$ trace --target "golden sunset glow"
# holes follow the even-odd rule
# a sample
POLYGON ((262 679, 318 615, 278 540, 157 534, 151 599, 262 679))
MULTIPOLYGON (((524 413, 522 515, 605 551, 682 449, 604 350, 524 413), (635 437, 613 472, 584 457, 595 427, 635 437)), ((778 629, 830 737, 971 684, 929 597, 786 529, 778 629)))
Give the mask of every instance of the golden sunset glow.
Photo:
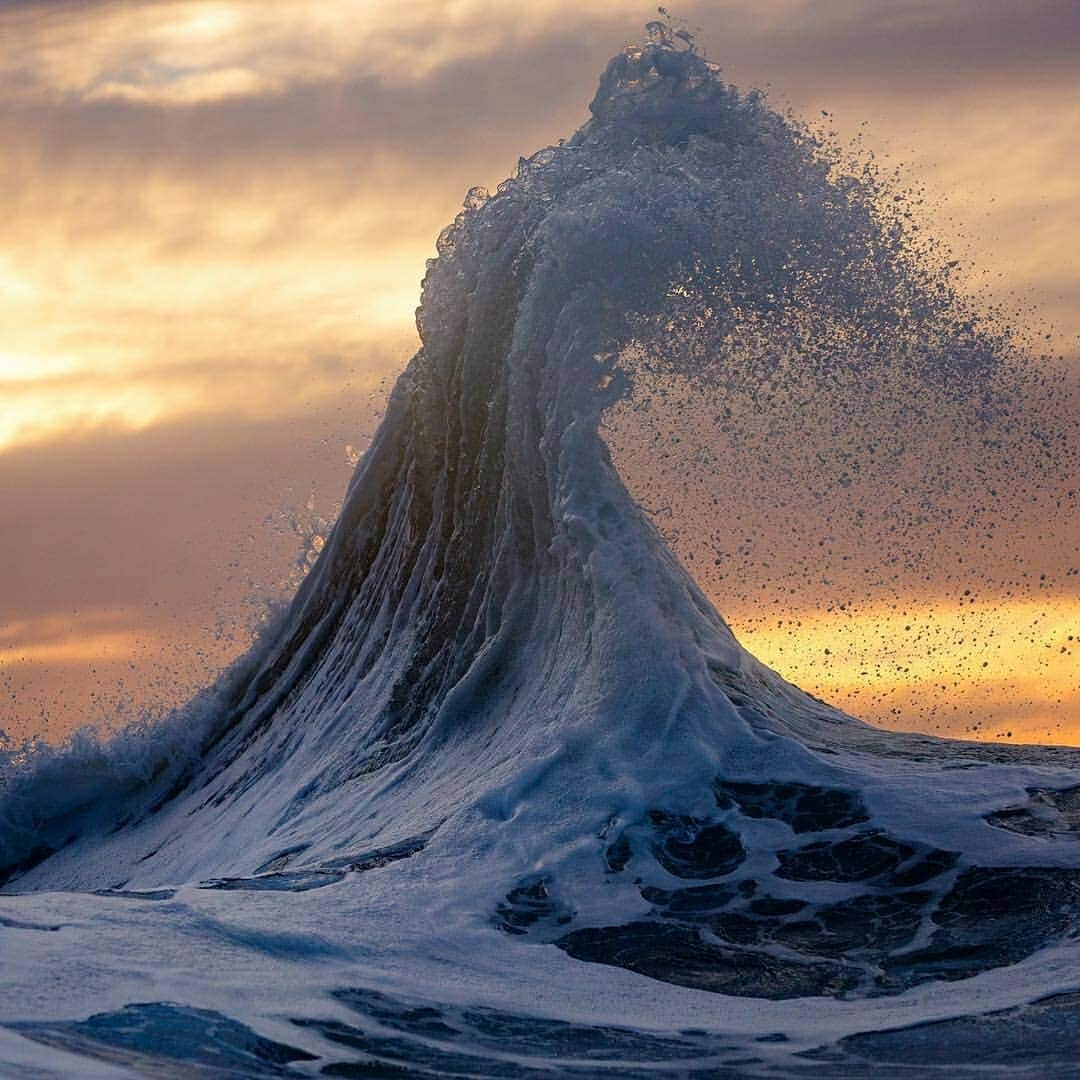
MULTIPOLYGON (((361 446, 372 425, 351 415, 397 371, 415 345, 414 310, 434 240, 472 184, 496 185, 524 155, 569 133, 584 120, 599 70, 653 12, 618 0, 420 3, 387 8, 364 0, 297 0, 55 4, 19 0, 0 9, 0 440, 0 494, 9 510, 3 544, 41 546, 41 529, 69 536, 53 552, 80 565, 57 575, 34 569, 30 558, 9 558, 12 585, 0 606, 0 673, 27 701, 52 703, 51 739, 71 730, 83 714, 78 694, 90 665, 147 665, 128 684, 150 688, 154 656, 201 649, 213 659, 190 664, 154 700, 180 700, 251 639, 239 622, 207 647, 206 622, 179 617, 186 593, 206 585, 207 567, 232 575, 208 602, 227 610, 269 580, 285 578, 292 540, 273 549, 279 564, 256 584, 230 546, 242 535, 257 549, 270 503, 262 487, 246 521, 233 521, 224 491, 253 491, 259 462, 284 503, 302 505, 314 485, 328 509, 344 488, 344 442, 361 446), (107 590, 152 550, 160 561, 139 570, 140 593, 111 604, 107 590), (132 479, 128 460, 170 479, 159 503, 132 479), (150 539, 167 523, 173 537, 190 528, 199 540, 150 539), (273 424, 283 452, 268 465, 273 424)), ((1065 41, 1026 39, 1009 5, 996 3, 986 42, 964 13, 974 0, 941 6, 769 0, 750 5, 689 4, 681 10, 734 83, 769 86, 775 100, 854 137, 927 187, 929 222, 959 243, 972 289, 1031 308, 1030 331, 1048 351, 1080 355, 1080 74, 1065 41)), ((941 734, 1080 743, 1079 600, 1065 595, 1003 599, 980 614, 979 649, 964 640, 969 611, 935 598, 904 613, 873 608, 840 615, 804 610, 779 613, 775 625, 727 611, 744 644, 785 676, 856 714, 903 728, 905 704, 942 694, 941 734), (1016 712, 1014 723, 973 729, 968 714, 987 704, 1016 712)), ((0 729, 29 734, 38 723, 38 704, 0 715, 0 729)))
POLYGON ((752 653, 794 683, 858 716, 903 730, 911 704, 920 703, 922 712, 937 703, 943 728, 953 734, 984 738, 1008 736, 1019 742, 1080 742, 1080 725, 1068 721, 1080 713, 1080 601, 1049 598, 1045 601, 1016 600, 973 610, 964 605, 948 604, 899 612, 887 608, 846 614, 790 613, 771 627, 736 627, 741 641, 752 653), (969 715, 1010 714, 1011 720, 973 727, 969 715))
MULTIPOLYGON (((132 656, 140 642, 139 638, 130 632, 121 631, 110 633, 79 634, 56 641, 4 647, 0 649, 0 663, 8 672, 22 665, 41 663, 107 662, 117 659, 126 659, 132 656)), ((16 628, 7 626, 8 631, 16 628)))

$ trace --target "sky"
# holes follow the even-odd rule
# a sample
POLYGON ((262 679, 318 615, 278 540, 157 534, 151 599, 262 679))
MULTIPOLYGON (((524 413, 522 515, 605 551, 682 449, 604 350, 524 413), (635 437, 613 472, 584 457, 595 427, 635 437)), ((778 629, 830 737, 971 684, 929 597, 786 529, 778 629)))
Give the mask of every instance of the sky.
MULTIPOLYGON (((244 647, 266 606, 286 596, 329 522, 391 380, 416 346, 413 318, 425 261, 471 185, 495 186, 526 155, 579 126, 607 58, 639 36, 653 6, 603 0, 382 4, 325 0, 173 0, 114 2, 0 0, 0 503, 0 730, 58 740, 82 721, 110 723, 181 700, 244 647)), ((855 138, 928 189, 930 224, 957 245, 973 288, 1017 307, 1073 365, 1080 352, 1080 7, 1072 0, 739 0, 678 7, 730 82, 766 88, 773 102, 855 138)), ((1066 590, 1053 597, 1046 640, 1027 631, 1042 611, 1003 610, 998 634, 1040 704, 1013 737, 1080 742, 1080 689, 1071 651, 1051 671, 1037 663, 1050 641, 1080 630, 1080 599, 1066 590)), ((860 662, 833 664, 819 691, 856 706, 871 677, 860 662)), ((805 619, 807 649, 830 640, 841 657, 854 627, 815 610, 790 613, 805 619)), ((769 635, 745 621, 747 645, 788 674, 810 677, 769 635)), ((1009 695, 972 675, 957 689, 1005 716, 1009 695)), ((889 684, 890 707, 934 685, 934 671, 889 684)), ((745 615, 716 597, 738 632, 745 615)))

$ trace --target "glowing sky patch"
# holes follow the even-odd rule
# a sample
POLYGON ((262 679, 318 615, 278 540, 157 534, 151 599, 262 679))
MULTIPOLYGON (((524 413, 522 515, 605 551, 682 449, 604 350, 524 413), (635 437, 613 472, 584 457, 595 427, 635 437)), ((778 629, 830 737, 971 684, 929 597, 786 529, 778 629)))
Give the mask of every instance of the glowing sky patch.
POLYGON ((960 733, 984 738, 1011 733, 1018 742, 1080 741, 1080 723, 1069 719, 1080 715, 1080 599, 1048 597, 1044 600, 1016 600, 972 606, 946 602, 899 612, 887 608, 863 610, 853 613, 791 612, 771 626, 740 627, 737 616, 733 620, 741 641, 750 651, 794 683, 865 718, 903 729, 907 705, 919 702, 923 711, 935 707, 949 730, 957 713, 963 715, 960 733), (971 712, 997 716, 993 723, 970 719, 971 712))

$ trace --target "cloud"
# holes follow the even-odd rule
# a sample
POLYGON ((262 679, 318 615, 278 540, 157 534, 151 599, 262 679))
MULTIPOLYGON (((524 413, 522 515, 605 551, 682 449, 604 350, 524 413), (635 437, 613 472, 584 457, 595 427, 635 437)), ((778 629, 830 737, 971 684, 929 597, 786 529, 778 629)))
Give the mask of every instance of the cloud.
MULTIPOLYGON (((601 66, 649 13, 598 0, 574 10, 562 0, 522 7, 481 3, 408 5, 390 21, 373 4, 301 2, 254 4, 179 0, 169 4, 23 5, 13 62, 0 77, 7 104, 0 116, 0 149, 7 165, 0 195, 41 247, 41 229, 60 228, 71 238, 95 229, 129 245, 133 265, 149 240, 170 251, 230 248, 240 259, 272 254, 275 239, 307 240, 309 252, 339 222, 369 222, 368 235, 350 237, 369 252, 380 221, 382 248, 407 235, 413 293, 432 238, 472 183, 494 184, 512 170, 518 156, 566 134, 582 121, 601 66)), ((1051 239, 1064 215, 1076 235, 1072 177, 1080 163, 1079 76, 1071 62, 1080 19, 1075 3, 1041 0, 1020 7, 1005 0, 960 0, 956 3, 775 0, 771 3, 697 4, 687 14, 703 27, 702 40, 738 82, 773 83, 779 96, 812 113, 825 106, 841 114, 848 132, 872 118, 871 143, 890 145, 962 205, 996 198, 998 206, 1054 197, 1053 211, 1039 210, 1038 230, 1051 239)), ((1062 240, 1039 251, 1039 281, 1053 278, 1076 245, 1062 240)), ((1033 253, 1011 233, 996 264, 1033 253)), ((1076 323, 1062 302, 1057 319, 1076 323)))
MULTIPOLYGON (((265 133, 305 154, 353 135, 384 146, 421 137, 443 146, 442 136, 473 138, 474 115, 489 129, 511 118, 518 132, 574 105, 578 116, 604 62, 627 38, 639 37, 648 11, 632 12, 615 2, 507 4, 418 2, 396 11, 391 24, 376 5, 274 0, 262 4, 189 2, 91 6, 65 19, 24 20, 0 79, 9 106, 67 108, 74 118, 70 128, 100 125, 141 135, 148 152, 159 155, 180 143, 197 150, 201 139, 176 139, 179 134, 203 135, 216 155, 251 146, 265 133), (162 115, 174 110, 180 114, 173 123, 162 115)), ((775 0, 771 3, 696 4, 688 9, 689 22, 702 24, 702 42, 723 65, 750 82, 772 81, 786 94, 801 96, 805 88, 929 96, 979 83, 1012 84, 1017 93, 1063 78, 1075 85, 1074 44, 1080 34, 1080 9, 1066 0, 1035 0, 1020 7, 1009 0, 961 0, 945 5, 914 0, 775 0)))
POLYGON ((93 102, 115 100, 139 104, 172 104, 191 105, 224 100, 230 98, 265 96, 279 91, 279 83, 245 68, 221 68, 208 71, 193 71, 163 74, 155 71, 151 75, 137 80, 100 82, 93 86, 85 95, 85 100, 93 102))
POLYGON ((1037 0, 1019 5, 1010 0, 849 0, 774 0, 770 3, 695 4, 688 12, 690 20, 702 24, 702 38, 711 55, 723 65, 759 65, 777 75, 777 84, 829 86, 888 86, 893 93, 908 91, 917 96, 957 87, 971 79, 1001 81, 1021 75, 1026 86, 1065 74, 1075 80, 1074 45, 1080 30, 1080 12, 1070 0, 1037 0))
POLYGON ((297 551, 298 538, 278 523, 278 513, 303 506, 315 487, 321 513, 342 496, 351 470, 346 458, 345 444, 363 447, 374 429, 381 396, 358 387, 349 392, 340 388, 335 398, 318 400, 305 410, 283 417, 234 416, 227 425, 212 417, 181 417, 138 432, 100 429, 31 447, 14 448, 0 457, 0 493, 6 509, 0 523, 0 548, 4 553, 4 588, 0 594, 0 625, 71 617, 73 610, 144 607, 143 621, 153 621, 158 607, 210 620, 226 609, 213 585, 232 590, 232 600, 254 581, 268 587, 281 581, 297 551), (235 562, 233 575, 224 569, 235 562))
POLYGON ((235 357, 130 368, 110 372, 77 369, 36 378, 33 371, 16 378, 0 378, 0 451, 61 439, 66 441, 98 428, 137 431, 185 416, 199 416, 216 422, 289 418, 306 411, 323 408, 343 395, 374 394, 399 370, 408 352, 360 348, 343 354, 320 354, 292 359, 235 357))

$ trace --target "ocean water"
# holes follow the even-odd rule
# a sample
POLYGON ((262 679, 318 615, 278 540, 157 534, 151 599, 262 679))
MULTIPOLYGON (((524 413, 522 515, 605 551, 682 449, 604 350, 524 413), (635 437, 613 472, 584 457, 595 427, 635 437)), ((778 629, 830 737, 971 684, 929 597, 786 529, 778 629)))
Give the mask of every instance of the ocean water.
POLYGON ((1018 363, 1015 342, 978 319, 872 178, 846 173, 805 129, 731 86, 686 42, 660 23, 605 69, 588 124, 560 145, 533 154, 495 194, 473 189, 428 267, 418 321, 423 345, 395 387, 380 429, 357 467, 338 523, 289 610, 222 681, 172 717, 99 741, 5 750, 0 779, 0 1074, 16 1076, 712 1076, 1072 1076, 1080 1050, 1080 751, 953 742, 878 731, 791 686, 745 651, 626 488, 601 432, 608 411, 664 377, 665 341, 679 340, 677 378, 779 378, 796 364, 826 380, 859 374, 950 403, 992 431, 1018 363), (695 368, 692 340, 709 343, 710 364, 695 368))

